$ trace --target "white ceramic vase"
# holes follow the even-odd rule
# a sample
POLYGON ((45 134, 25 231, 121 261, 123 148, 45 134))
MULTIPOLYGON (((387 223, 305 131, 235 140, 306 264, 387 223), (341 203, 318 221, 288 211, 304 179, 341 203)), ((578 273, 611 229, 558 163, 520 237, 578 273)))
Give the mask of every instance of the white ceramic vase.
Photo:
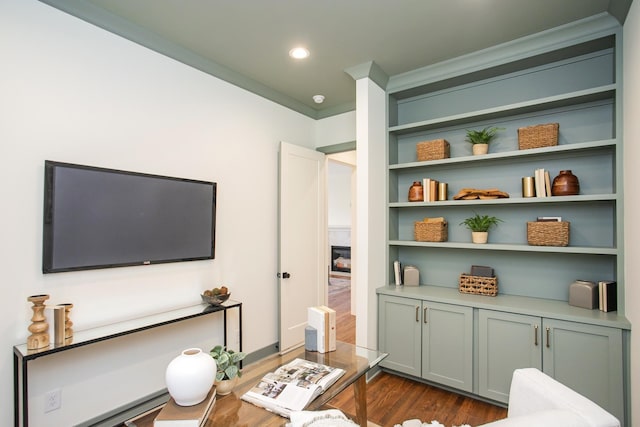
POLYGON ((205 399, 215 380, 216 370, 216 362, 209 354, 203 353, 201 349, 197 348, 191 348, 185 350, 178 356, 171 361, 167 367, 165 375, 166 385, 169 393, 178 405, 183 406, 190 406, 195 405, 201 402, 205 399))

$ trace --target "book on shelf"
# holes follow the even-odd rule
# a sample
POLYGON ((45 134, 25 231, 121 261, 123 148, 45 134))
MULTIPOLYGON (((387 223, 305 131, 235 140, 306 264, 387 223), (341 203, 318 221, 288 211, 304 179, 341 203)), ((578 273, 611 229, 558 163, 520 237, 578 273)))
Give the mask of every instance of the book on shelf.
POLYGON ((399 286, 403 284, 402 277, 402 268, 401 263, 399 260, 395 260, 394 263, 394 272, 395 286, 399 286))
POLYGON ((599 309, 604 312, 617 311, 617 283, 614 281, 598 281, 599 303, 599 309))
POLYGON ((437 201, 438 197, 438 186, 439 182, 437 180, 429 178, 423 178, 423 198, 425 202, 430 202, 437 201))
POLYGON ((545 194, 548 198, 549 197, 552 195, 551 190, 551 181, 549 171, 543 170, 544 179, 545 185, 545 194))
POLYGON ((556 216, 540 216, 542 217, 537 217, 537 222, 560 222, 562 221, 562 217, 556 216))
POLYGON ((248 402, 288 418, 292 412, 302 410, 338 380, 344 374, 345 370, 297 358, 296 359, 280 367, 273 372, 265 375, 257 385, 243 395, 241 399, 248 402))
POLYGON ((548 172, 541 168, 534 171, 534 183, 535 187, 536 197, 546 197, 551 195, 551 186, 548 175, 548 172))
POLYGON ((154 421, 154 427, 205 427, 208 416, 215 405, 216 397, 216 387, 213 386, 204 400, 198 404, 190 406, 183 406, 177 405, 174 399, 170 398, 169 400, 159 412, 154 421))

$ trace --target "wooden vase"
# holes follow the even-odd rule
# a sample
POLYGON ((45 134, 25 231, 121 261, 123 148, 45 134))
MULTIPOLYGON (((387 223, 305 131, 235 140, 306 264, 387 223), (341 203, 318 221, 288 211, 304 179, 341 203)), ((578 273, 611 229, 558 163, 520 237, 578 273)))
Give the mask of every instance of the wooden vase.
POLYGON ((31 320, 32 322, 27 329, 32 333, 27 339, 27 349, 33 350, 48 347, 50 339, 48 331, 49 327, 44 314, 45 305, 44 302, 49 299, 49 295, 44 294, 42 295, 35 295, 27 298, 33 305, 32 309, 33 313, 31 320))
POLYGON ((423 188, 422 184, 418 181, 414 181, 412 185, 409 190, 408 196, 408 200, 411 202, 419 202, 424 201, 424 197, 423 188))
POLYGON ((577 177, 573 175, 571 170, 560 170, 559 175, 554 178, 551 190, 552 196, 562 196, 575 195, 579 194, 580 188, 579 181, 577 177))

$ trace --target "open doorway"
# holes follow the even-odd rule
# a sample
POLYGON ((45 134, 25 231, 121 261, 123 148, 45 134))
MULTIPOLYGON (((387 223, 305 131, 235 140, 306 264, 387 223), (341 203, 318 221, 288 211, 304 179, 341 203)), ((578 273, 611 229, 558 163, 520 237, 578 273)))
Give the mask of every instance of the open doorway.
POLYGON ((337 330, 337 339, 355 344, 355 294, 353 291, 356 278, 352 268, 352 255, 355 251, 354 245, 355 241, 354 231, 355 227, 355 209, 356 151, 351 151, 327 155, 327 164, 328 248, 329 258, 328 305, 337 311, 337 322, 340 326, 337 330))

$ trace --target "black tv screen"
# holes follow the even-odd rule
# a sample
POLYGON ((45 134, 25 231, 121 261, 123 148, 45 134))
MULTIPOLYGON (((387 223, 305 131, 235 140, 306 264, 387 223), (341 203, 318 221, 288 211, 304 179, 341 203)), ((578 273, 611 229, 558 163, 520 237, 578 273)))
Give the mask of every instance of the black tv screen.
POLYGON ((49 161, 45 161, 44 221, 43 236, 43 272, 46 273, 208 259, 213 259, 215 254, 216 199, 217 183, 189 179, 177 178, 49 161))

